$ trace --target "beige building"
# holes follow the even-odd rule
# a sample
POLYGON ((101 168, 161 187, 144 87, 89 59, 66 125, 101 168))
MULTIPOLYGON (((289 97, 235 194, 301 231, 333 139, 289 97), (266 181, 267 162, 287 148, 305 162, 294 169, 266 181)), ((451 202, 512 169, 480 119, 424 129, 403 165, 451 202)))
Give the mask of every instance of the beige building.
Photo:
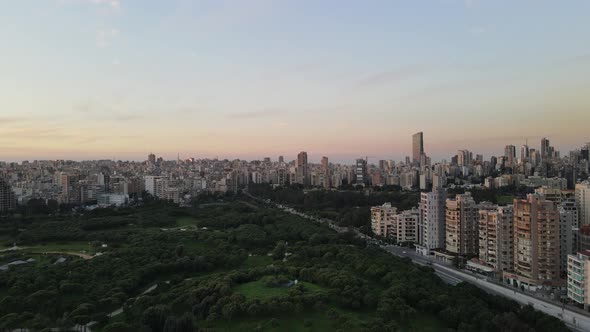
POLYGON ((575 198, 577 207, 579 222, 579 226, 590 225, 590 182, 585 181, 582 183, 576 184, 575 189, 575 198))
POLYGON ((542 196, 535 194, 529 194, 526 199, 514 201, 514 274, 516 282, 527 287, 536 287, 544 285, 555 285, 559 283, 560 271, 560 251, 559 228, 560 217, 557 203, 547 200, 542 196))
POLYGON ((302 151, 298 154, 297 158, 296 169, 296 183, 306 186, 309 185, 310 180, 309 182, 308 161, 308 157, 307 152, 302 151))
POLYGON ((510 204, 509 206, 498 207, 494 210, 479 210, 479 260, 498 271, 511 271, 513 268, 513 208, 510 204))
POLYGON ((404 211, 394 217, 396 224, 395 230, 397 234, 396 239, 398 243, 409 242, 415 243, 417 240, 418 227, 419 213, 419 209, 413 209, 404 211))
POLYGON ((479 248, 478 240, 479 220, 479 209, 470 193, 456 195, 455 199, 446 199, 445 222, 445 232, 446 234, 445 249, 449 252, 460 255, 478 254, 479 248))
POLYGON ((397 208, 392 207, 390 203, 386 203, 381 206, 376 206, 371 208, 371 225, 373 233, 376 235, 384 237, 397 237, 397 221, 396 223, 397 208))

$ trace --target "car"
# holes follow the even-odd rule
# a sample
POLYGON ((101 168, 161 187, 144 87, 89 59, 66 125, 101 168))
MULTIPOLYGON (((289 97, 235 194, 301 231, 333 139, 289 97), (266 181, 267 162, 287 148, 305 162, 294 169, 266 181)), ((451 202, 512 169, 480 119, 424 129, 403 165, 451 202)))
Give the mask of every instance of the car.
POLYGON ((404 254, 406 254, 406 251, 401 252, 404 254))

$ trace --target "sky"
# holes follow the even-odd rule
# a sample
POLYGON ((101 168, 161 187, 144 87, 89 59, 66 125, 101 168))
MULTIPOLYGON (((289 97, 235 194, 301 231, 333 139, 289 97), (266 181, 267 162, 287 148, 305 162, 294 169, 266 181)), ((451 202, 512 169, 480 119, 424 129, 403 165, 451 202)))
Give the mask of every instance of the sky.
POLYGON ((149 152, 168 158, 209 157, 255 159, 264 157, 294 159, 299 151, 307 151, 312 162, 324 155, 337 162, 351 162, 358 157, 400 160, 411 153, 411 134, 423 130, 425 151, 433 160, 448 159, 462 148, 486 155, 501 155, 506 144, 522 145, 528 139, 530 147, 539 147, 541 137, 548 137, 562 154, 590 140, 590 0, 382 0, 211 0, 21 0, 3 2, 0 18, 0 160, 69 159, 77 160, 98 159, 145 160, 149 152))

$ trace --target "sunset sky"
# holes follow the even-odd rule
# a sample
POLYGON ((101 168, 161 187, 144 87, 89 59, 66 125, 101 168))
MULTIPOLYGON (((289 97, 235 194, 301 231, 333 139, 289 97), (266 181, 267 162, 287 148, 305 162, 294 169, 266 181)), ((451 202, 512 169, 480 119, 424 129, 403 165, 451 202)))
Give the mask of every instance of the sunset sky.
POLYGON ((121 159, 144 160, 150 151, 167 158, 186 157, 255 158, 284 156, 289 161, 304 149, 315 162, 325 154, 335 161, 352 162, 358 155, 400 160, 411 153, 411 134, 423 130, 426 153, 436 160, 449 157, 464 148, 489 156, 502 154, 505 144, 522 145, 527 138, 534 149, 546 135, 562 154, 590 140, 590 0, 543 1, 391 0, 378 1, 312 0, 273 1, 73 0, 21 0, 4 2, 0 15, 0 160, 13 161, 40 159, 121 159))

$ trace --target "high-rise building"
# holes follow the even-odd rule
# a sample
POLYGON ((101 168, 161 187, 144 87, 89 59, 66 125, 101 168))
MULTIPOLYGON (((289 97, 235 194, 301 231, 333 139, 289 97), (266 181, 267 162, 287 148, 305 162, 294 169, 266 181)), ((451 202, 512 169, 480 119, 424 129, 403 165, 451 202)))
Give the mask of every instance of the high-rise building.
POLYGON ((158 190, 159 188, 161 192, 161 187, 158 186, 158 180, 165 178, 161 176, 144 176, 144 185, 145 191, 146 191, 150 194, 155 197, 159 194, 158 190))
POLYGON ((517 283, 526 287, 536 288, 548 283, 553 284, 557 283, 560 277, 559 220, 560 220, 557 203, 547 200, 542 196, 535 194, 529 194, 526 199, 518 199, 514 201, 514 270, 517 283))
POLYGON ((321 161, 322 169, 322 181, 323 187, 327 189, 331 187, 329 163, 328 157, 324 156, 321 161))
POLYGON ((423 132, 418 132, 412 136, 412 161, 415 163, 419 163, 422 155, 424 154, 423 137, 423 132))
POLYGON ((575 185, 575 198, 578 215, 579 226, 590 225, 590 182, 586 181, 575 185))
POLYGON ((498 207, 494 210, 479 210, 479 259, 498 271, 511 271, 513 268, 513 208, 510 204, 509 206, 498 207))
POLYGON ((527 162, 529 160, 530 156, 530 152, 529 148, 527 144, 523 145, 522 144, 520 151, 520 162, 523 163, 527 162))
POLYGON ((568 255, 576 253, 577 249, 576 236, 579 230, 577 209, 575 199, 570 197, 561 201, 558 206, 560 218, 559 234, 560 244, 560 271, 563 272, 567 271, 567 260, 568 255))
POLYGON ((65 196, 67 196, 69 192, 70 186, 70 176, 67 174, 62 172, 59 177, 59 181, 62 194, 65 196))
POLYGON ((156 158, 155 154, 151 153, 148 155, 148 159, 147 161, 149 165, 155 165, 156 163, 156 158))
POLYGON ((549 158, 550 160, 550 143, 549 139, 545 138, 542 138, 541 143, 541 153, 540 151, 542 161, 547 161, 549 158))
POLYGON ((307 152, 302 151, 298 155, 297 159, 296 178, 296 182, 304 186, 308 186, 309 184, 308 161, 308 157, 307 152))
POLYGON ((506 145, 505 150, 505 154, 507 164, 511 166, 515 164, 516 158, 516 147, 513 145, 506 145))
POLYGON ((418 235, 417 242, 427 251, 439 248, 444 248, 445 244, 445 204, 447 197, 447 190, 441 187, 437 187, 430 192, 422 192, 419 207, 418 235))
POLYGON ((279 164, 283 164, 284 162, 284 156, 279 156, 278 160, 279 164))
POLYGON ((356 185, 363 185, 367 184, 368 180, 367 169, 367 163, 366 159, 360 158, 356 160, 356 168, 355 172, 356 180, 356 185))
POLYGON ((16 209, 16 199, 11 187, 7 181, 0 177, 0 214, 16 209))
POLYGON ((583 250, 573 255, 568 255, 567 268, 568 279, 567 281, 568 295, 567 293, 568 298, 583 306, 586 310, 590 304, 590 251, 586 250, 583 250))
POLYGON ((445 224, 445 235, 446 233, 445 249, 450 252, 460 255, 476 254, 479 250, 479 236, 478 238, 479 222, 478 208, 470 193, 458 194, 455 199, 446 199, 445 224))
POLYGON ((461 167, 471 166, 471 152, 467 150, 458 150, 457 157, 457 165, 461 167))

